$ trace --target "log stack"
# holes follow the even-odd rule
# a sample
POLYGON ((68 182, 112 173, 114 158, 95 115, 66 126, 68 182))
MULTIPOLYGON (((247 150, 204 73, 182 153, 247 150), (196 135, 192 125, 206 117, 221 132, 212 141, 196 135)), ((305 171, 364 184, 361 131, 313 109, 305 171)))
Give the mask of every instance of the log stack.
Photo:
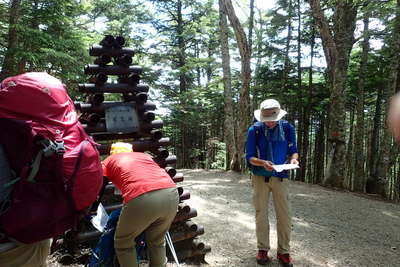
MULTIPOLYGON (((80 120, 88 134, 92 136, 99 145, 100 155, 109 155, 112 143, 116 141, 130 142, 135 152, 144 152, 150 154, 160 167, 165 169, 175 183, 181 183, 184 179, 183 174, 177 172, 173 166, 176 162, 176 156, 170 154, 166 148, 170 143, 169 137, 164 137, 161 130, 163 126, 163 120, 157 120, 155 115, 156 105, 148 99, 149 85, 141 83, 142 67, 132 64, 135 53, 134 49, 124 47, 125 43, 124 38, 106 35, 99 45, 93 45, 89 50, 89 55, 95 57, 94 64, 90 64, 85 67, 85 74, 90 75, 89 83, 79 84, 79 91, 85 93, 87 97, 85 102, 76 102, 75 106, 80 114, 80 120), (114 99, 121 99, 118 101, 105 101, 111 93, 114 99), (117 78, 111 79, 112 75, 117 78)), ((191 220, 197 216, 197 211, 184 202, 190 198, 190 193, 181 187, 177 187, 180 198, 180 204, 174 221, 169 231, 175 247, 179 261, 191 260, 196 261, 204 261, 204 255, 210 251, 210 247, 204 244, 198 237, 204 233, 204 228, 191 220)), ((64 253, 61 259, 65 265, 83 243, 95 244, 101 234, 87 223, 78 230, 67 233, 62 240, 64 253)), ((121 196, 114 194, 115 190, 114 186, 106 178, 100 201, 108 213, 122 206, 121 196)), ((170 251, 166 251, 169 259, 173 259, 170 251)))

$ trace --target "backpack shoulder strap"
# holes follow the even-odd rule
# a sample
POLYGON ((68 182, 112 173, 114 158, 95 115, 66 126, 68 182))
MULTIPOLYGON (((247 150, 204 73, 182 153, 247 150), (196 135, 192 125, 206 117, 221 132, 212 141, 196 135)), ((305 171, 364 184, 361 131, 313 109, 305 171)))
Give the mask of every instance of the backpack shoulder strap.
POLYGON ((287 139, 288 145, 289 147, 293 146, 293 143, 289 142, 290 132, 290 123, 288 121, 284 121, 283 120, 282 125, 284 132, 286 141, 287 139))
POLYGON ((253 127, 255 131, 256 145, 258 145, 260 136, 263 134, 262 131, 262 123, 258 122, 257 122, 255 123, 254 123, 253 127))
POLYGON ((288 121, 284 120, 282 120, 282 125, 284 132, 286 141, 287 140, 288 140, 290 132, 290 123, 288 121))

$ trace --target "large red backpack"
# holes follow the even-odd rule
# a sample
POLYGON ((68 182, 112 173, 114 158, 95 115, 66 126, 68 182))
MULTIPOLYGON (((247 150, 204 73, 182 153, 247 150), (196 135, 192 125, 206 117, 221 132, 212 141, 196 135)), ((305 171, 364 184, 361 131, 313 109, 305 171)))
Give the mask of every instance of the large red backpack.
POLYGON ((78 120, 74 105, 61 81, 45 73, 27 73, 8 78, 1 82, 0 93, 0 147, 6 158, 3 162, 11 169, 1 173, 8 173, 10 177, 3 177, 3 192, 0 205, 0 234, 10 240, 16 240, 23 243, 30 243, 56 236, 73 227, 86 209, 97 199, 103 180, 100 158, 94 142, 85 132, 78 120))

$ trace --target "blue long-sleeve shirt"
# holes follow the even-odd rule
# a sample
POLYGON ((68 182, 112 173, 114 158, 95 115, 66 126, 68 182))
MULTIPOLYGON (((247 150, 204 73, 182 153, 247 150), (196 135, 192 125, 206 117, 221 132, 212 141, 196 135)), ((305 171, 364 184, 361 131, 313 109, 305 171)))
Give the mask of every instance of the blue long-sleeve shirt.
MULTIPOLYGON (((265 134, 271 137, 274 133, 274 131, 279 131, 279 125, 277 125, 273 128, 269 128, 263 123, 258 122, 257 124, 260 129, 258 144, 256 144, 256 135, 254 125, 250 126, 248 130, 246 146, 246 159, 249 164, 251 164, 249 160, 252 156, 260 159, 272 161, 275 165, 287 163, 288 156, 290 156, 295 153, 297 153, 296 139, 294 126, 284 120, 282 127, 284 140, 270 140, 271 145, 268 144, 265 134), (258 156, 257 146, 259 151, 259 155, 258 156), (272 146, 272 154, 270 149, 272 146)), ((272 176, 283 178, 288 178, 288 171, 278 172, 272 170, 272 176)))

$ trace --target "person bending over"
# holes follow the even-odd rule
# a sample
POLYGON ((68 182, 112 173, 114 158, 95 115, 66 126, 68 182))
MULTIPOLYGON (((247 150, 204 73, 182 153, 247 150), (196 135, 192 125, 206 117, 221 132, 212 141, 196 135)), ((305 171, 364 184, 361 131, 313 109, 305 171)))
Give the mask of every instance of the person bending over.
POLYGON ((165 170, 159 167, 152 159, 150 155, 139 152, 121 152, 117 150, 112 150, 111 155, 102 162, 104 175, 122 192, 123 202, 123 206, 117 226, 114 239, 114 245, 118 261, 121 267, 137 267, 138 265, 134 239, 144 231, 149 254, 150 266, 155 267, 166 266, 165 235, 169 228, 176 214, 179 201, 179 197, 175 184, 165 170))

